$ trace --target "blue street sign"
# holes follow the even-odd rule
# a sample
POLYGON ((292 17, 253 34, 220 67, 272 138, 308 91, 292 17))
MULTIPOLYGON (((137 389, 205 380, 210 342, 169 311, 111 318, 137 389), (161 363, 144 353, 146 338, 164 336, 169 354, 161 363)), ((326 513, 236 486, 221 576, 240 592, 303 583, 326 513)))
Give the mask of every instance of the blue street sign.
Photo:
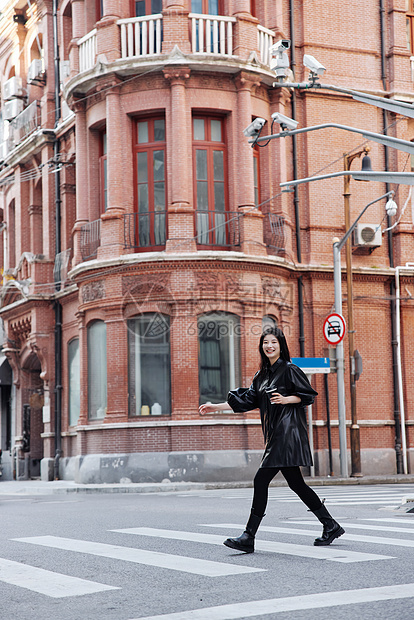
POLYGON ((309 358, 298 357, 296 358, 291 358, 292 363, 293 363, 299 367, 307 374, 330 373, 330 361, 329 357, 313 358, 309 357, 309 358))

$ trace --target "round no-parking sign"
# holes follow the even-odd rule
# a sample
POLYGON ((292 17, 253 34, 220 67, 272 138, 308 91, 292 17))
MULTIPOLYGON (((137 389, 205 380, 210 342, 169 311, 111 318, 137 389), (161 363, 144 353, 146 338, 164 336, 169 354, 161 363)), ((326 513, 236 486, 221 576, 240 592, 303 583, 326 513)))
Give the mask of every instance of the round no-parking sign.
POLYGON ((325 338, 329 344, 335 345, 340 343, 345 336, 346 326, 345 320, 343 316, 337 313, 331 313, 325 320, 323 327, 323 333, 325 338))

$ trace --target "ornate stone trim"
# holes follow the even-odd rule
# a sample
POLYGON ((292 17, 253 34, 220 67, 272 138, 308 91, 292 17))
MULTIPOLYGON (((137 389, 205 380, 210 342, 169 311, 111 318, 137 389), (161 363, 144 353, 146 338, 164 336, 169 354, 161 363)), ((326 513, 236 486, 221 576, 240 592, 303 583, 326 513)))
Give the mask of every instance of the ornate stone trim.
POLYGON ((82 300, 83 303, 87 303, 106 298, 105 284, 104 280, 97 281, 86 284, 83 285, 81 290, 82 300))

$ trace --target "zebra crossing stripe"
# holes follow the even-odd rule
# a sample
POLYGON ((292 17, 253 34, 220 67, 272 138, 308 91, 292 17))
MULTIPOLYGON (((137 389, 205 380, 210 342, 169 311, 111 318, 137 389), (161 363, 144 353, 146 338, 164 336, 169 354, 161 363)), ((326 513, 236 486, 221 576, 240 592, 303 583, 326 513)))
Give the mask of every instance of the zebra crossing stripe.
POLYGON ((20 587, 54 598, 60 598, 74 596, 78 596, 110 590, 121 589, 119 588, 50 571, 40 568, 5 559, 0 558, 0 581, 12 585, 20 587))
POLYGON ((40 536, 36 537, 12 539, 18 542, 26 543, 75 552, 125 561, 206 576, 214 577, 259 572, 264 572, 265 569, 241 566, 231 564, 162 553, 95 542, 51 536, 40 536))
MULTIPOLYGON (((256 539, 255 546, 257 550, 282 554, 344 563, 348 563, 375 560, 392 559, 391 556, 380 555, 344 550, 336 548, 328 548, 301 545, 270 541, 261 541, 256 539)), ((217 535, 189 532, 157 529, 141 527, 143 528, 129 528, 110 531, 121 533, 195 542, 219 545, 223 545, 223 537, 217 535)), ((213 527, 239 529, 244 529, 240 526, 222 524, 202 525, 208 527, 213 527)))
MULTIPOLYGON (((389 532, 393 532, 410 534, 414 534, 414 529, 407 527, 398 527, 388 526, 372 525, 353 523, 346 522, 344 525, 347 529, 357 529, 368 530, 371 532, 375 531, 376 532, 380 531, 389 532)), ((297 524, 299 525, 306 524, 310 524, 314 525, 314 522, 306 521, 290 521, 284 521, 287 523, 297 524)), ((400 523, 402 521, 397 521, 400 523)), ((389 522, 393 520, 387 521, 389 522)))
MULTIPOLYGON (((347 533, 345 539, 357 542, 362 542, 376 544, 390 545, 406 547, 414 547, 414 539, 402 539, 371 536, 356 535, 347 533)), ((315 536, 315 531, 295 529, 290 528, 270 527, 265 526, 261 528, 264 531, 279 533, 287 533, 291 534, 293 532, 296 534, 308 536, 315 536)), ((300 525, 315 525, 313 521, 303 521, 299 522, 293 521, 289 521, 289 523, 300 525)))
POLYGON ((217 606, 201 609, 138 618, 134 620, 233 620, 270 614, 274 615, 285 612, 327 608, 391 600, 414 598, 414 583, 398 585, 329 592, 291 597, 278 598, 217 606))
MULTIPOLYGON (((334 506, 373 505, 396 505, 401 499, 397 497, 393 500, 380 499, 376 500, 366 499, 344 500, 338 500, 334 498, 327 498, 327 502, 330 506, 334 506)), ((294 498, 290 499, 280 499, 276 501, 283 503, 302 503, 302 500, 294 498)))
MULTIPOLYGON (((398 518, 365 518, 361 520, 366 521, 384 523, 397 523, 401 525, 411 525, 411 522, 407 519, 406 515, 402 517, 398 518)), ((405 530, 408 531, 410 530, 405 530)))

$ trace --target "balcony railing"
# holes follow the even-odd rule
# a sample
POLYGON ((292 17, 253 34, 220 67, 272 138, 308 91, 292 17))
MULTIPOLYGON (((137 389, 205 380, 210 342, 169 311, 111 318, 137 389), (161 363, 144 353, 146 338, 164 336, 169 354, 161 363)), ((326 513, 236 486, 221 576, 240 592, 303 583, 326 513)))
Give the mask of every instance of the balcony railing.
POLYGON ((270 53, 269 49, 272 45, 274 41, 275 36, 274 32, 262 26, 258 25, 257 27, 258 41, 258 45, 260 60, 262 64, 269 65, 270 63, 270 53))
MULTIPOLYGON (((233 44, 233 33, 234 25, 237 21, 237 17, 190 13, 189 17, 191 50, 193 54, 232 57, 234 53, 233 44)), ((147 16, 122 19, 117 21, 120 31, 121 48, 120 52, 120 60, 133 59, 162 54, 163 28, 163 18, 161 13, 147 16)), ((95 66, 97 49, 96 44, 97 31, 96 28, 78 40, 79 56, 79 73, 90 70, 95 66)), ((273 43, 275 38, 274 32, 258 24, 257 29, 257 47, 260 61, 265 65, 269 65, 270 57, 269 49, 273 43)))
POLYGON ((233 212, 203 211, 196 211, 196 225, 197 235, 196 239, 197 245, 227 247, 235 247, 240 246, 240 223, 241 213, 233 212))
POLYGON ((265 243, 273 253, 280 254, 285 251, 285 220, 283 217, 273 213, 269 213, 265 215, 264 224, 264 239, 265 243))
POLYGON ((101 220, 99 219, 83 225, 80 232, 80 247, 81 255, 83 260, 90 260, 96 258, 97 254, 97 250, 100 245, 101 233, 101 220))
POLYGON ((34 101, 26 107, 11 123, 14 143, 18 143, 41 126, 41 118, 40 101, 34 101))
POLYGON ((62 286, 64 285, 67 279, 68 267, 72 249, 70 248, 57 254, 56 253, 53 274, 54 272, 54 280, 55 284, 59 284, 62 286))
POLYGON ((166 242, 166 210, 146 213, 132 213, 124 215, 124 247, 127 249, 141 249, 159 247, 163 247, 166 242))
POLYGON ((162 38, 162 14, 156 14, 148 16, 117 20, 121 30, 121 57, 122 59, 152 55, 157 55, 161 54, 162 38))
POLYGON ((193 53, 208 54, 213 54, 225 56, 231 56, 233 53, 233 25, 237 19, 233 17, 206 15, 190 13, 189 17, 191 24, 191 44, 193 53))
POLYGON ((94 67, 96 58, 96 29, 94 29, 83 37, 79 39, 77 43, 79 48, 79 71, 82 72, 86 71, 94 67))

